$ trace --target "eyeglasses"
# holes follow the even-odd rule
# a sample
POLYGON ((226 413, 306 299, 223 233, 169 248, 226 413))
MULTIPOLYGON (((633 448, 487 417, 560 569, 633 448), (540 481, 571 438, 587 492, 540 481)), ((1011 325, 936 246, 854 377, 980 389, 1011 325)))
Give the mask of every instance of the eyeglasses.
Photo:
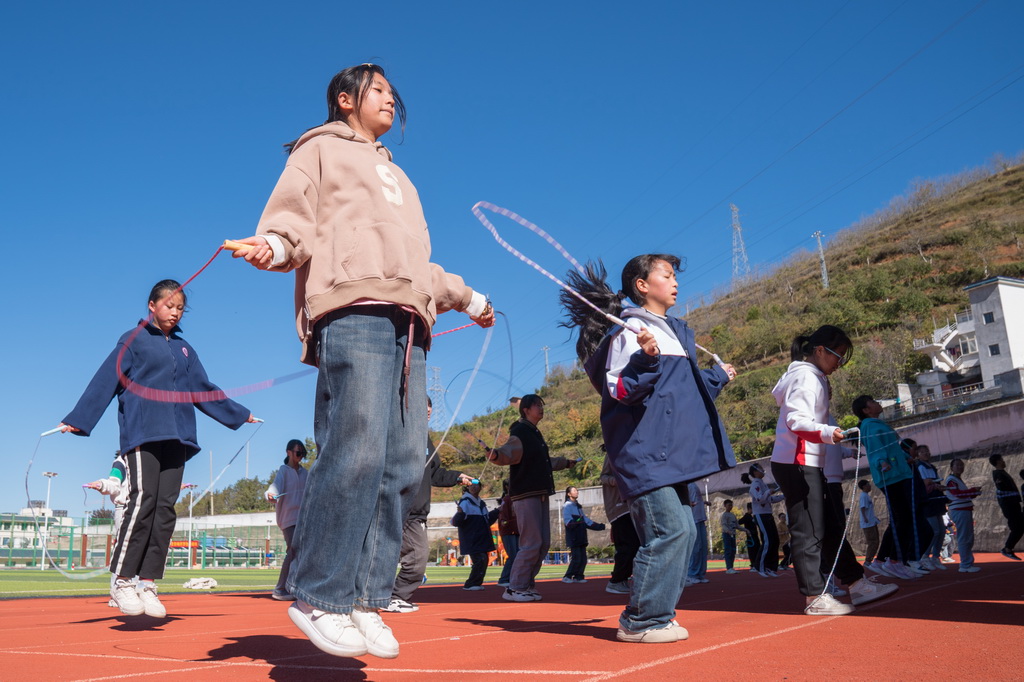
POLYGON ((829 353, 836 357, 839 361, 838 366, 840 367, 844 366, 847 362, 848 358, 840 355, 826 346, 820 346, 823 348, 829 353))

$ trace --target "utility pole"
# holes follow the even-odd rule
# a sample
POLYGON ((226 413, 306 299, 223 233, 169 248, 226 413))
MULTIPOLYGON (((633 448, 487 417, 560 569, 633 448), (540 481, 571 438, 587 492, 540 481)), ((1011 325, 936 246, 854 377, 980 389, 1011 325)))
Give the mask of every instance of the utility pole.
POLYGON ((826 261, 821 239, 825 235, 819 230, 814 232, 811 236, 817 240, 821 269, 821 275, 823 288, 827 290, 829 287, 829 282, 826 261))
POLYGON ((544 377, 546 381, 550 373, 549 369, 548 352, 551 349, 547 346, 545 346, 540 349, 544 352, 545 362, 545 368, 544 377))
POLYGON ((428 368, 431 376, 430 383, 427 390, 432 402, 432 412, 431 421, 437 424, 447 424, 447 417, 445 407, 445 389, 441 382, 441 368, 436 366, 432 366, 428 368))
POLYGON ((732 213, 732 234, 733 238, 732 245, 733 249, 732 260, 732 282, 734 289, 738 283, 749 277, 750 269, 742 233, 742 228, 739 217, 738 207, 734 204, 730 204, 730 208, 732 213))
POLYGON ((48 540, 48 533, 49 519, 52 515, 52 511, 50 508, 50 489, 53 477, 59 476, 57 472, 43 472, 42 475, 47 478, 46 515, 44 518, 44 525, 42 549, 42 559, 40 563, 40 570, 45 570, 47 562, 46 559, 46 547, 48 540))

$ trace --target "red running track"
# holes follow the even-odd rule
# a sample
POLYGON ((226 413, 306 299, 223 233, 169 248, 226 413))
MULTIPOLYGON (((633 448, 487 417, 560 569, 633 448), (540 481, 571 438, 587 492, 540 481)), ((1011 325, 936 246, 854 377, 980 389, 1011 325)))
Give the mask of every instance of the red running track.
POLYGON ((285 614, 287 603, 272 601, 266 593, 197 593, 162 597, 170 616, 165 620, 122 616, 99 598, 32 599, 0 601, 0 680, 66 681, 135 680, 425 680, 429 679, 516 680, 706 679, 871 680, 888 679, 1021 680, 1020 650, 1024 635, 1024 565, 996 555, 981 555, 979 573, 961 574, 955 568, 903 583, 898 594, 843 617, 805 617, 792 573, 770 580, 746 571, 733 575, 710 571, 708 583, 686 589, 677 620, 690 630, 690 640, 668 644, 626 644, 615 641, 615 631, 624 596, 604 593, 606 578, 572 585, 557 581, 540 584, 543 602, 507 603, 493 584, 480 593, 449 586, 423 587, 415 595, 422 609, 412 614, 384 614, 401 644, 401 655, 394 660, 334 658, 317 650, 295 629, 285 614))

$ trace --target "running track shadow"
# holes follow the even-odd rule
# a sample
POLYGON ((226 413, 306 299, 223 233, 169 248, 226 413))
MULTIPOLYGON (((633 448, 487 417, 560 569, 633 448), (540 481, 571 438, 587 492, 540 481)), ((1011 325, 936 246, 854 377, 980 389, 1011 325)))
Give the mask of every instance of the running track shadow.
MULTIPOLYGON (((145 616, 125 616, 120 614, 99 618, 88 619, 74 622, 74 624, 86 624, 110 622, 118 624, 111 624, 110 629, 125 632, 158 631, 173 621, 182 620, 182 618, 174 616, 168 616, 164 618, 156 618, 145 616)), ((190 620, 197 616, 189 616, 190 620)))
POLYGON ((606 619, 592 619, 569 621, 534 620, 457 618, 447 618, 448 622, 470 624, 492 629, 521 632, 541 632, 562 635, 568 635, 588 637, 601 640, 616 641, 616 629, 608 625, 606 619), (600 626, 590 625, 600 622, 600 626))
POLYGON ((307 640, 276 635, 252 635, 226 638, 229 642, 209 652, 206 661, 228 661, 236 658, 245 661, 263 661, 273 667, 268 674, 270 679, 287 681, 299 680, 303 682, 322 680, 337 680, 352 681, 369 679, 362 669, 366 664, 359 659, 334 657, 320 651, 307 640))

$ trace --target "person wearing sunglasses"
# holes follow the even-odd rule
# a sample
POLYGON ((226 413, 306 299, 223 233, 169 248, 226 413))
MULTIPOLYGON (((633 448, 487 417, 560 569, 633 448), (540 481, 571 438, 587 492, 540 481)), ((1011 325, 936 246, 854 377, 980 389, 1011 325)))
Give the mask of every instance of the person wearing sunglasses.
POLYGON ((288 442, 286 449, 286 456, 273 481, 265 493, 266 499, 275 505, 277 523, 283 533, 287 549, 282 565, 278 582, 271 595, 273 599, 281 601, 294 601, 295 597, 288 592, 286 585, 290 567, 296 556, 292 541, 299 514, 301 503, 308 474, 307 469, 300 464, 307 455, 306 447, 301 440, 293 439, 288 442))

